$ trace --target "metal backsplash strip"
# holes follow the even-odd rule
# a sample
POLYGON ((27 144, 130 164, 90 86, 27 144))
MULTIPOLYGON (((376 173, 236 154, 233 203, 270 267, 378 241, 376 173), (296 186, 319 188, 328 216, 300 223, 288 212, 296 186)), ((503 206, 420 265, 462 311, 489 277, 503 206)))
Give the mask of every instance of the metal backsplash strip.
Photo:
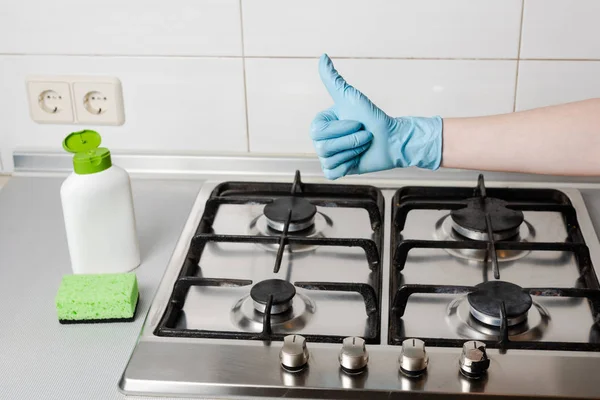
MULTIPOLYGON (((130 154, 117 152, 112 154, 114 163, 124 168, 133 175, 144 175, 199 179, 229 179, 234 177, 238 180, 250 180, 254 179, 269 180, 293 177, 296 170, 300 170, 307 181, 324 180, 319 162, 316 158, 295 156, 235 155, 170 155, 148 154, 130 154)), ((372 183, 377 181, 383 185, 387 182, 410 181, 430 181, 434 186, 437 182, 460 181, 472 182, 477 179, 478 171, 443 169, 434 172, 412 168, 379 172, 368 176, 350 176, 343 178, 345 182, 367 181, 372 183)), ((14 167, 14 174, 67 174, 72 170, 71 155, 59 152, 17 150, 13 153, 14 167)), ((583 186, 600 184, 600 177, 564 177, 509 173, 494 173, 486 172, 486 180, 490 182, 506 182, 551 183, 555 186, 574 185, 583 186)))

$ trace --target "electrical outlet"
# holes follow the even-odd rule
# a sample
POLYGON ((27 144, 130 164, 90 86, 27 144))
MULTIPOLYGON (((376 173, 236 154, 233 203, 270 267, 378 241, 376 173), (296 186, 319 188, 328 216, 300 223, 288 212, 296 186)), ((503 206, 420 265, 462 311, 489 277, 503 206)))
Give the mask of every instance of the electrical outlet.
POLYGON ((125 121, 122 90, 121 82, 117 78, 111 77, 89 76, 31 76, 26 79, 30 112, 31 118, 38 123, 54 123, 100 125, 122 125, 125 121))
POLYGON ((77 122, 82 123, 104 125, 122 125, 125 120, 124 113, 122 89, 121 83, 118 79, 110 77, 79 77, 72 81, 74 104, 77 122))
POLYGON ((64 123, 68 124, 74 122, 73 104, 71 95, 69 82, 62 80, 55 80, 59 77, 40 77, 29 77, 27 80, 27 87, 30 115, 33 120, 40 123, 64 123))

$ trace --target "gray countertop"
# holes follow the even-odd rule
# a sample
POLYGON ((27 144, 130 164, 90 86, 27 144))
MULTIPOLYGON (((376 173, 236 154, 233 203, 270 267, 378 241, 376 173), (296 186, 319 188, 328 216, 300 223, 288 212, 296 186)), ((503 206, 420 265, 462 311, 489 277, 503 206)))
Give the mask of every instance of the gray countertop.
POLYGON ((0 399, 103 399, 125 399, 117 390, 117 383, 135 344, 150 303, 201 185, 199 181, 153 180, 136 180, 132 183, 141 251, 142 263, 136 270, 140 291, 140 302, 134 322, 129 323, 66 325, 59 324, 55 312, 54 299, 62 276, 71 272, 59 194, 62 178, 44 178, 14 177, 0 191, 0 322, 0 399))
MULTIPOLYGON (((54 305, 54 298, 62 276, 71 272, 60 202, 59 191, 63 178, 15 177, 0 192, 0 324, 0 399, 125 399, 117 390, 117 383, 135 344, 145 316, 201 184, 197 181, 133 179, 133 189, 143 263, 136 271, 140 288, 140 302, 134 323, 78 325, 60 325, 57 320, 54 305)), ((582 190, 596 230, 600 228, 600 190, 582 190)))

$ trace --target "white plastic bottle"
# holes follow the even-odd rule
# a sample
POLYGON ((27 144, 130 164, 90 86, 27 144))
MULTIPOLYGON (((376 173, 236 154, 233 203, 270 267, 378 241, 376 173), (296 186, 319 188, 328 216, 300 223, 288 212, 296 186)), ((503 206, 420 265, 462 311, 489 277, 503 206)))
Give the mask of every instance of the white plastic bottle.
POLYGON ((96 273, 117 273, 130 271, 140 264, 139 246, 137 236, 133 202, 129 175, 125 170, 112 164, 110 152, 107 148, 100 148, 101 138, 97 132, 89 130, 69 134, 63 143, 64 149, 75 154, 73 160, 74 171, 63 183, 61 189, 61 198, 69 250, 73 272, 77 274, 96 273))

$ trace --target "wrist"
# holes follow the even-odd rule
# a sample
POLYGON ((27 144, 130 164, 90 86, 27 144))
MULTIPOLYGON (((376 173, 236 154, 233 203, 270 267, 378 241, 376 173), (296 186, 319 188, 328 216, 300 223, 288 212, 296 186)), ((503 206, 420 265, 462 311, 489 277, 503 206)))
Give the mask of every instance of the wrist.
POLYGON ((395 118, 395 125, 390 137, 390 144, 389 148, 390 156, 395 167, 409 167, 413 166, 425 169, 436 170, 441 166, 442 152, 442 140, 443 120, 439 115, 432 117, 405 117, 395 118))

